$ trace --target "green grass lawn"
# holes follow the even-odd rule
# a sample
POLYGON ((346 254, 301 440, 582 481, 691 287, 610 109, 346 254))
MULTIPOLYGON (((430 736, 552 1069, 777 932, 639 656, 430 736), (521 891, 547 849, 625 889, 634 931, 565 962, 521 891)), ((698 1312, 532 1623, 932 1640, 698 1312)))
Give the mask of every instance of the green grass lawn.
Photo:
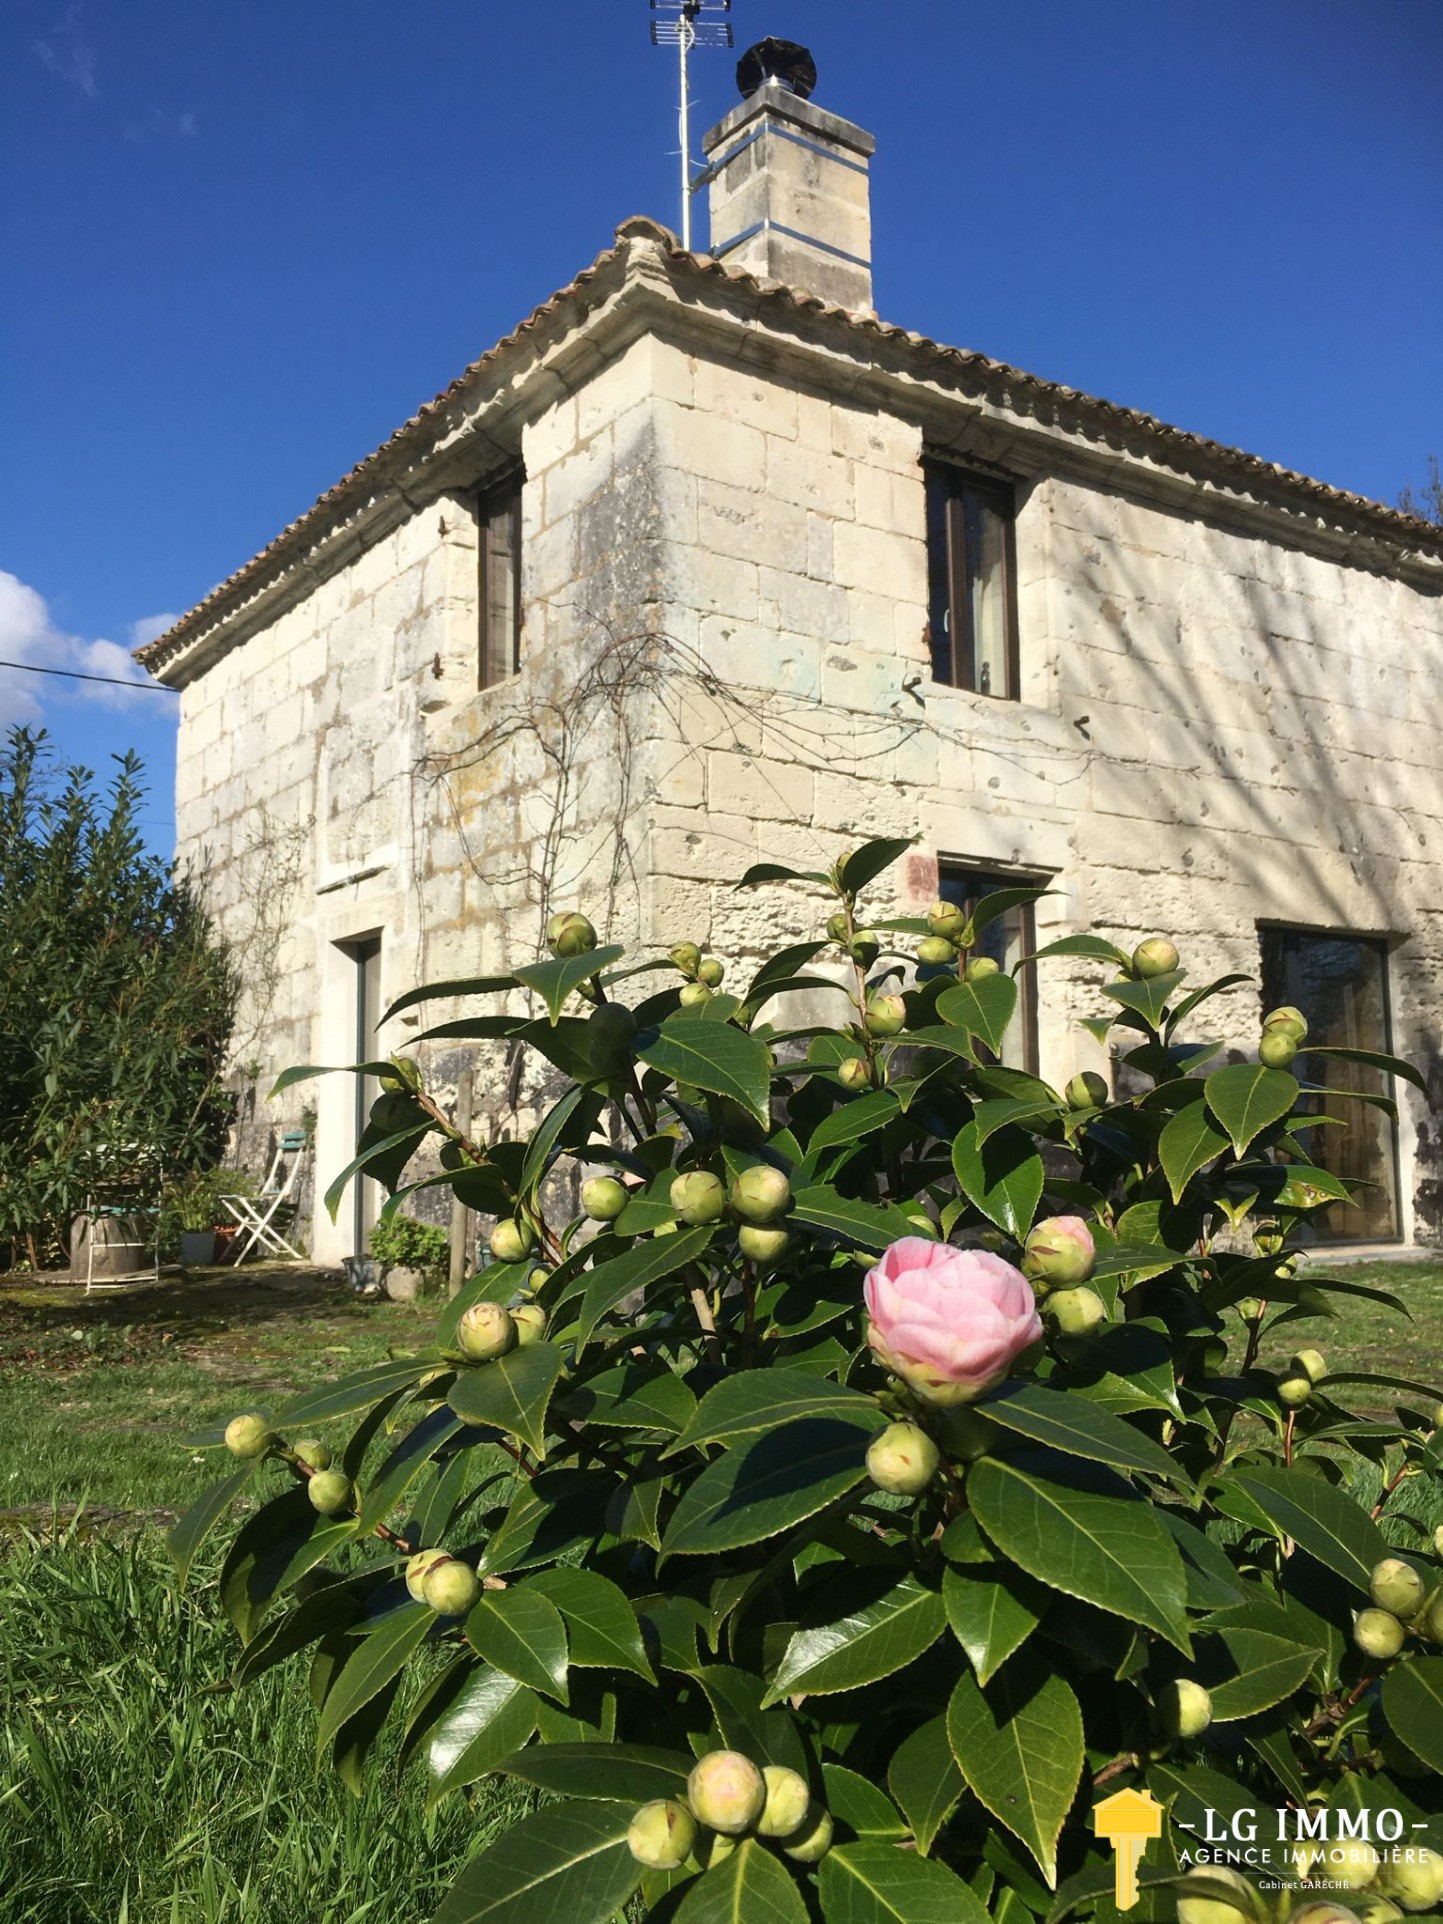
MULTIPOLYGON (((520 1811, 516 1793, 485 1786, 472 1802, 455 1795, 427 1816, 419 1776, 396 1783, 394 1717, 357 1801, 313 1761, 315 1718, 294 1665, 268 1674, 240 1694, 225 1685, 238 1646, 208 1592, 213 1561, 183 1596, 175 1590, 161 1532, 221 1471, 217 1454, 182 1447, 181 1436, 428 1340, 436 1307, 362 1303, 325 1277, 256 1270, 79 1299, 73 1290, 0 1287, 0 1702, 0 1924, 423 1924, 466 1858, 520 1811)), ((1355 1297, 1338 1319, 1301 1320, 1278 1332, 1262 1359, 1276 1365, 1304 1342, 1324 1350, 1330 1365, 1427 1380, 1443 1359, 1443 1262, 1352 1264, 1341 1278, 1399 1296, 1410 1315, 1355 1297)), ((1358 1400, 1385 1405, 1385 1391, 1358 1400)))

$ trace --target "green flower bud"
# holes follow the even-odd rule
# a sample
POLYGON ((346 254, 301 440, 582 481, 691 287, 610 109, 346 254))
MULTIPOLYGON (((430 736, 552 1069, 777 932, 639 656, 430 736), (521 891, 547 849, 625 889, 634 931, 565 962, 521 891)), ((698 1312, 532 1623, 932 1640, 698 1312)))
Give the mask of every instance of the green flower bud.
POLYGON ((713 1000, 714 992, 706 983, 699 981, 685 982, 679 992, 680 1005, 686 1008, 699 1007, 713 1000))
POLYGON ((726 1209, 726 1191, 720 1179, 709 1171, 693 1170, 679 1175, 670 1186, 670 1203, 680 1220, 690 1225, 701 1225, 719 1220, 726 1209))
POLYGON ((919 963, 928 966, 933 966, 950 964, 954 959, 956 952, 951 942, 944 937, 928 936, 918 942, 917 956, 919 963))
POLYGON ((482 1301, 471 1304, 458 1318, 455 1327, 455 1345, 462 1355, 475 1362, 488 1362, 505 1354, 515 1346, 517 1335, 516 1326, 506 1308, 497 1302, 482 1301))
POLYGON ((882 939, 876 930, 868 928, 861 928, 856 930, 848 949, 849 956, 869 967, 874 962, 882 947, 882 939))
POLYGON ((524 1304, 508 1312, 515 1329, 516 1347, 523 1348, 534 1345, 544 1338, 547 1320, 545 1311, 537 1304, 524 1304))
POLYGON ((866 1466, 873 1483, 883 1491, 910 1496, 919 1494, 929 1486, 938 1468, 940 1453, 932 1438, 915 1423, 902 1421, 890 1424, 873 1439, 866 1453, 866 1466))
POLYGON ((1271 1011, 1264 1017, 1263 1028, 1266 1033, 1280 1031, 1290 1034, 1297 1043, 1301 1044, 1308 1034, 1308 1024, 1301 1011, 1289 1005, 1285 1005, 1271 1011))
POLYGON ((438 1548, 420 1550, 408 1559, 404 1571, 406 1587, 413 1600, 424 1601, 424 1581, 431 1571, 439 1565, 450 1560, 448 1553, 438 1548))
POLYGON ((597 1007, 587 1022, 586 1036, 594 1066, 604 1072, 617 1072, 625 1069, 633 1060, 633 1045, 637 1030, 636 1018, 632 1010, 622 1003, 608 1002, 597 1007))
POLYGON ((768 1164, 756 1164, 742 1172, 731 1185, 730 1200, 732 1211, 745 1221, 755 1224, 769 1224, 785 1213, 791 1198, 790 1182, 783 1172, 768 1164))
POLYGON ((1403 1646, 1407 1634, 1398 1618, 1386 1609, 1373 1607, 1362 1610, 1355 1617, 1353 1629, 1353 1642, 1365 1655, 1379 1660, 1386 1660, 1396 1656, 1403 1646))
POLYGON ((351 1479, 341 1471, 327 1470, 312 1475, 306 1483, 307 1496, 313 1508, 321 1515, 334 1516, 353 1507, 355 1490, 351 1479))
POLYGON ((294 1446, 294 1454, 313 1471, 324 1471, 331 1467, 333 1459, 331 1447, 319 1439, 308 1438, 298 1441, 294 1446))
POLYGON ((713 989, 720 987, 725 973, 724 966, 720 960, 708 956, 700 962, 698 972, 699 981, 713 989))
POLYGON ((891 1037, 899 1033, 905 1026, 906 1016, 905 1002, 899 994, 879 994, 869 999, 864 1016, 864 1023, 868 1033, 878 1037, 891 1037))
POLYGON ((547 927, 547 939, 555 954, 564 960, 591 952, 597 945, 597 934, 589 920, 578 912, 572 911, 553 916, 547 927))
POLYGON ((380 1088, 388 1093, 396 1093, 419 1090, 422 1086, 421 1072, 417 1064, 412 1060, 393 1053, 389 1058, 390 1067, 380 1073, 377 1079, 380 1088))
POLYGON ((1191 1739, 1200 1735, 1212 1721, 1212 1702, 1209 1692, 1194 1680, 1184 1678, 1172 1681, 1159 1691, 1156 1698, 1156 1707, 1160 1726, 1167 1735, 1174 1738, 1191 1739))
POLYGON ((614 1177, 601 1176, 588 1179, 581 1185, 580 1198, 583 1210, 596 1221, 612 1221, 619 1217, 626 1205, 628 1196, 625 1186, 614 1177))
POLYGON ((1410 1912, 1427 1912, 1435 1909, 1443 1897, 1443 1857, 1430 1849, 1411 1846, 1412 1856, 1383 1866, 1379 1881, 1381 1888, 1410 1912))
POLYGON ((800 1863, 813 1864, 821 1861, 833 1846, 833 1820, 829 1812, 814 1803, 808 1817, 792 1840, 784 1843, 783 1850, 787 1857, 800 1863))
POLYGON ((1254 1918, 1257 1909, 1252 1886, 1237 1872, 1223 1866, 1199 1865, 1186 1872, 1177 1904, 1178 1924, 1237 1924, 1238 1917, 1254 1918), (1209 1896, 1190 1897, 1185 1894, 1188 1880, 1204 1880, 1213 1886, 1226 1886, 1237 1893, 1235 1901, 1209 1896))
POLYGON ((1001 973, 1000 966, 995 959, 986 955, 975 956, 967 963, 965 971, 965 980, 971 984, 1001 973))
POLYGON ((669 1871, 681 1868, 691 1854, 697 1840, 697 1823, 691 1812, 676 1799, 658 1799, 645 1804, 637 1810, 628 1829, 627 1842, 632 1855, 639 1863, 653 1870, 669 1871))
POLYGON ((670 961, 685 975, 694 979, 700 967, 702 958, 700 949, 695 943, 683 942, 672 947, 668 952, 670 961))
POLYGON ((1005 1433, 1002 1427, 982 1412, 964 1405, 956 1405, 941 1411, 938 1428, 941 1444, 948 1458, 954 1461, 971 1462, 991 1453, 1005 1433))
POLYGON ((762 1836, 772 1838, 788 1838, 799 1829, 806 1817, 811 1804, 810 1792, 806 1780, 793 1770, 783 1766, 767 1765, 763 1770, 767 1798, 756 1830, 762 1836))
POLYGON ((1070 1286, 1083 1282, 1091 1275, 1095 1262, 1095 1243, 1087 1224, 1076 1215, 1046 1218, 1032 1227, 1025 1241, 1022 1268, 1028 1276, 1052 1286, 1070 1286))
POLYGON ((1426 1593, 1423 1580, 1409 1564, 1397 1557, 1385 1557, 1374 1566, 1370 1575, 1369 1592, 1374 1605, 1400 1619, 1409 1620, 1420 1611, 1425 1601, 1426 1593))
POLYGON ((1424 1615, 1422 1629, 1432 1642, 1443 1643, 1443 1592, 1429 1602, 1424 1615))
POLYGON ((848 918, 845 912, 838 911, 830 915, 826 924, 826 933, 829 940, 837 945, 846 945, 850 939, 848 918))
POLYGON ((1321 1352, 1314 1348, 1299 1351, 1292 1359, 1292 1370, 1306 1375, 1315 1386, 1324 1381, 1328 1373, 1327 1363, 1321 1352))
POLYGON ((836 1072, 838 1079, 844 1088, 853 1091, 869 1087, 872 1080, 870 1068, 865 1059, 857 1056, 850 1056, 845 1058, 838 1064, 836 1072))
POLYGON ((534 1296, 549 1279, 551 1272, 543 1267, 538 1266, 532 1268, 529 1272, 524 1287, 525 1291, 534 1296))
MULTIPOLYGON (((1385 1897, 1373 1891, 1355 1899, 1353 1914, 1348 1913, 1340 1906, 1331 1907, 1339 1912, 1344 1924, 1350 1915, 1356 1916, 1356 1924, 1388 1924, 1404 1915, 1402 1908, 1385 1897)), ((1311 1906, 1311 1911, 1321 1907, 1311 1906)), ((1380 1880, 1383 1874, 1380 1870, 1380 1880)))
POLYGON ((754 1263, 769 1264, 778 1260, 785 1252, 791 1240, 787 1230, 744 1224, 738 1229, 738 1246, 742 1255, 754 1263))
POLYGON ((719 1750, 702 1757, 688 1776, 688 1801, 697 1818, 711 1829, 734 1836, 749 1832, 759 1820, 766 1804, 767 1788, 763 1774, 752 1761, 737 1751, 719 1750))
POLYGON ((1306 1373, 1300 1370, 1287 1373, 1279 1378, 1276 1387, 1279 1400, 1286 1408, 1295 1409, 1304 1405, 1313 1395, 1313 1383, 1306 1373))
POLYGON ((1179 953, 1175 945, 1167 938, 1153 937, 1145 940, 1135 948, 1131 961, 1132 972, 1138 979, 1147 979, 1168 974, 1179 967, 1179 953))
POLYGON ((1089 1287, 1055 1289, 1045 1297, 1041 1306, 1064 1336, 1082 1336, 1097 1328, 1106 1318, 1106 1309, 1102 1298, 1089 1287))
POLYGON ((1263 1302, 1255 1296, 1250 1296, 1239 1300, 1235 1306, 1238 1314, 1244 1321, 1254 1322, 1263 1314, 1263 1302))
POLYGON ((1261 1064, 1272 1069, 1285 1070, 1291 1065, 1298 1053, 1298 1046, 1290 1034, 1280 1030, 1274 1030, 1263 1033, 1258 1046, 1258 1056, 1261 1064))
POLYGON ((962 934, 968 921, 965 912, 958 904, 940 900, 933 903, 927 912, 928 926, 934 936, 943 937, 954 943, 962 934))
POLYGON ((425 1575, 422 1585, 423 1600, 437 1615, 461 1617, 468 1614, 482 1595, 482 1585, 474 1570, 464 1562, 449 1556, 425 1575))
POLYGON ((1064 1095, 1069 1107, 1075 1110, 1084 1110, 1103 1107, 1109 1102, 1110 1092, 1106 1079, 1099 1072, 1088 1070, 1079 1073, 1071 1078, 1065 1088, 1064 1095))
POLYGON ((234 1417, 227 1425, 224 1438, 227 1449, 234 1455, 243 1459, 257 1458, 267 1454, 276 1444, 278 1439, 261 1414, 253 1412, 234 1417))
POLYGON ((1362 1924, 1361 1911, 1353 1910, 1327 1899, 1305 1905, 1301 1910, 1294 1913, 1290 1924, 1362 1924))
POLYGON ((1435 1528, 1433 1535, 1433 1547, 1435 1555, 1443 1558, 1443 1524, 1435 1528))
POLYGON ((492 1255, 499 1261, 511 1263, 523 1260, 535 1248, 536 1238, 530 1224, 524 1221, 504 1218, 497 1222, 490 1235, 489 1246, 492 1255))
POLYGON ((1327 1881, 1351 1890, 1361 1890, 1374 1881, 1380 1868, 1380 1858, 1373 1846, 1363 1841, 1340 1841, 1328 1845, 1314 1868, 1314 1882, 1327 1881))

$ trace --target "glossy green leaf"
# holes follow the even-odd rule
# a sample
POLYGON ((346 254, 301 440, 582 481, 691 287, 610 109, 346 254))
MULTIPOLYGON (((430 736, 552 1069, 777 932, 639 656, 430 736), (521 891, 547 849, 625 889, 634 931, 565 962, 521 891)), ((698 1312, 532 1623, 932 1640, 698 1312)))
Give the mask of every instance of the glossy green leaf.
POLYGON ((873 1397, 825 1380, 796 1380, 783 1371, 756 1370, 736 1373, 716 1384, 702 1399, 689 1423, 665 1454, 671 1455, 689 1447, 718 1442, 729 1448, 775 1429, 778 1425, 811 1417, 834 1417, 878 1427, 886 1420, 873 1397))
POLYGON ((923 1584, 911 1572, 878 1595, 878 1585, 859 1574, 853 1586, 859 1596, 855 1606, 833 1620, 800 1626, 792 1636, 767 1693, 769 1703, 794 1694, 819 1695, 854 1689, 888 1676, 915 1660, 937 1640, 946 1625, 941 1592, 923 1584))
POLYGON ((546 960, 518 967, 515 972, 517 980, 543 998, 553 1022, 557 1019, 566 1000, 580 985, 622 957, 625 952, 622 947, 614 945, 596 948, 583 955, 546 960))
POLYGON ((1140 1017, 1155 1033, 1161 1026, 1168 1002, 1179 986, 1186 972, 1182 970, 1175 970, 1168 973, 1139 981, 1110 982, 1102 985, 1102 993, 1140 1017))
POLYGON ((629 1362, 604 1372, 567 1391, 566 1407, 593 1424, 626 1429, 660 1430, 674 1435, 684 1427, 696 1409, 696 1398, 683 1378, 670 1369, 629 1362))
POLYGON ((989 1912, 971 1889, 953 1871, 916 1854, 886 1844, 860 1841, 835 1847, 822 1862, 819 1872, 819 1887, 827 1924, 988 1924, 989 1912))
POLYGON ((565 1628, 559 1609, 546 1597, 528 1584, 486 1591, 465 1619, 464 1637, 484 1660, 529 1687, 543 1691, 565 1704, 567 1697, 568 1647, 565 1628))
MULTIPOLYGON (((1014 1127, 1005 1127, 978 1146, 976 1120, 967 1122, 955 1139, 952 1150, 953 1168, 962 1191, 981 1212, 1014 1239, 1023 1240, 1031 1226, 1044 1187, 1044 1167, 1030 1137, 1014 1127)), ((1002 978, 986 978, 983 985, 1002 978)))
POLYGON ((1301 1092, 1297 1080, 1286 1072, 1258 1064, 1238 1063, 1215 1071, 1205 1079, 1206 1104, 1226 1132, 1239 1156, 1262 1131, 1291 1112, 1301 1092))
POLYGON ((1402 1078, 1410 1083, 1426 1097, 1430 1095, 1427 1083, 1421 1072, 1411 1063, 1400 1057, 1369 1050, 1330 1045, 1314 1045, 1304 1041, 1299 1053, 1331 1059, 1355 1062, 1374 1068, 1386 1076, 1402 1078))
POLYGON ((405 993, 392 1003, 381 1018, 380 1027, 397 1015, 428 1000, 445 999, 458 999, 469 996, 502 992, 516 987, 516 977, 509 975, 453 979, 416 988, 405 993))
POLYGON ((974 982, 962 982, 944 991, 936 1002, 936 1013, 947 1023, 978 1039, 995 1054, 1001 1050, 1007 1030, 1015 1015, 1019 992, 1015 980, 1007 974, 999 973, 974 982))
POLYGON ((918 1233, 916 1225, 894 1206, 874 1204, 842 1196, 829 1185, 814 1185, 796 1192, 787 1225, 801 1224, 829 1233, 849 1245, 879 1252, 901 1237, 918 1233))
POLYGON ((579 1667, 624 1668, 650 1682, 656 1681, 645 1651, 637 1617, 621 1587, 599 1573, 569 1565, 538 1573, 528 1580, 527 1589, 548 1599, 558 1609, 566 1625, 571 1665, 579 1667))
POLYGON ((986 1684, 1005 1661, 1022 1645, 1040 1621, 1048 1600, 1047 1593, 1021 1570, 991 1561, 981 1564, 949 1565, 944 1573, 942 1593, 948 1624, 968 1657, 981 1683, 986 1684))
POLYGON ((628 1804, 633 1812, 636 1806, 651 1799, 682 1797, 694 1759, 689 1755, 640 1746, 611 1743, 533 1743, 504 1760, 497 1768, 543 1789, 562 1795, 628 1804))
POLYGON ((950 1747, 945 1715, 917 1726, 894 1753, 888 1768, 888 1788, 910 1824, 919 1854, 926 1857, 937 1834, 962 1796, 965 1784, 950 1747))
POLYGON ((767 1047, 759 1038, 729 1023, 694 1021, 681 1014, 666 1019, 653 1039, 637 1050, 639 1059, 679 1082, 703 1091, 733 1099, 765 1126, 768 1120, 771 1064, 767 1047))
POLYGON ((778 881, 807 881, 823 887, 831 887, 831 877, 822 871, 799 871, 784 865, 772 863, 761 863, 750 866, 735 886, 739 888, 753 887, 767 882, 778 881))
POLYGON ((880 874, 902 857, 916 842, 916 836, 903 838, 878 838, 870 840, 851 852, 841 864, 839 879, 841 887, 847 894, 856 895, 880 874))
POLYGON ((823 1149, 862 1139, 894 1120, 900 1112, 896 1095, 890 1088, 869 1092, 843 1102, 819 1123, 812 1133, 808 1145, 809 1153, 815 1154, 823 1149))
POLYGON ((1220 1635, 1228 1662, 1216 1681, 1207 1675, 1214 1722, 1221 1723, 1251 1716, 1285 1700, 1307 1680, 1320 1653, 1316 1648, 1300 1647, 1294 1640, 1251 1629, 1229 1628, 1220 1635))
POLYGON ((865 1454, 870 1438, 870 1429, 832 1417, 786 1424, 745 1447, 729 1451, 712 1463, 684 1492, 662 1542, 665 1555, 697 1555, 756 1543, 794 1526, 852 1488, 865 1477, 865 1454))
POLYGON ((245 1463, 226 1477, 209 1487, 201 1497, 178 1521, 167 1536, 167 1545, 176 1565, 179 1586, 184 1587, 195 1555, 207 1537, 255 1475, 260 1466, 260 1459, 245 1463))
POLYGON ((1184 1608, 1186 1587, 1180 1554, 1173 1540, 1147 1504, 1078 1490, 1043 1479, 1010 1459, 988 1457, 972 1465, 967 1482, 971 1506, 984 1531, 1001 1552, 1043 1582, 1126 1619, 1149 1626, 1185 1651, 1189 1646, 1184 1608))
POLYGON ((1126 953, 1104 938, 1089 934, 1079 934, 1060 938, 1046 945, 1031 955, 1022 958, 1023 965, 1058 956, 1077 957, 1106 960, 1120 967, 1127 965, 1130 959, 1126 953))
POLYGON ((280 1407, 272 1420, 278 1428, 296 1430, 302 1425, 322 1422, 371 1408, 373 1404, 394 1391, 411 1387, 436 1366, 439 1359, 413 1356, 373 1365, 349 1375, 338 1382, 294 1397, 280 1407))
POLYGON ((1382 1709, 1389 1725, 1410 1751, 1436 1772, 1443 1773, 1443 1656, 1418 1656, 1396 1665, 1385 1677, 1382 1688, 1382 1709))
POLYGON ((515 1437, 541 1457, 546 1451, 546 1419, 552 1394, 564 1368, 564 1354, 551 1343, 537 1343, 525 1348, 516 1348, 500 1358, 459 1371, 447 1397, 450 1407, 467 1425, 496 1427, 515 1437))
POLYGON ((907 1837, 908 1826, 889 1797, 867 1777, 839 1765, 825 1762, 822 1767, 823 1799, 834 1820, 862 1837, 894 1842, 907 1837))
POLYGON ((1187 1484, 1187 1476, 1175 1459, 1142 1431, 1088 1399, 1031 1382, 1015 1382, 987 1400, 983 1407, 988 1418, 1036 1442, 1125 1471, 1140 1471, 1187 1484))
POLYGON ((671 1235, 650 1239, 600 1264, 588 1276, 579 1315, 576 1339, 577 1354, 584 1348, 597 1324, 627 1297, 688 1266, 707 1248, 715 1233, 714 1227, 703 1225, 683 1229, 671 1235))
POLYGON ((502 1672, 482 1664, 474 1668, 431 1731, 425 1747, 431 1785, 427 1800, 432 1806, 447 1792, 475 1781, 497 1768, 506 1757, 526 1743, 536 1729, 538 1700, 534 1692, 502 1672))
POLYGON ((250 1641, 274 1597, 355 1534, 353 1518, 322 1518, 311 1505, 304 1488, 297 1486, 272 1499, 242 1525, 223 1563, 219 1586, 220 1602, 245 1643, 250 1641))
POLYGON ((1082 1715, 1075 1695, 1061 1676, 1038 1669, 1023 1677, 1005 1669, 985 1690, 970 1673, 959 1680, 947 1709, 947 1730, 954 1757, 969 1786, 991 1813, 1032 1852, 1050 1888, 1056 1888, 1056 1842, 1080 1781, 1084 1755, 1082 1715))
POLYGON ((546 1808, 513 1824, 469 1862, 431 1919, 431 1924, 607 1924, 625 1906, 641 1879, 641 1869, 625 1843, 631 1812, 613 1803, 573 1801, 546 1808))
POLYGON ((382 1521, 402 1498, 412 1483, 424 1473, 435 1454, 463 1428, 462 1421, 445 1404, 425 1414, 401 1440, 365 1485, 358 1514, 360 1530, 369 1530, 382 1521))
POLYGON ((807 1910, 792 1874, 754 1837, 744 1837, 730 1854, 691 1885, 675 1914, 675 1924, 808 1924, 807 1910))
POLYGON ((1175 1203, 1179 1201, 1190 1178, 1229 1147, 1229 1138, 1214 1127, 1205 1102, 1199 1099, 1174 1114, 1162 1130, 1158 1145, 1158 1153, 1175 1203))
POLYGON ((1285 1467, 1252 1467, 1236 1473, 1232 1480, 1270 1520, 1280 1535, 1291 1537, 1302 1549, 1364 1593, 1368 1591, 1372 1567, 1388 1553, 1387 1544, 1366 1510, 1352 1497, 1318 1476, 1285 1467))
POLYGON ((317 1751, 322 1751, 364 1706, 397 1676, 406 1662, 429 1633, 436 1620, 433 1612, 423 1603, 409 1602, 382 1620, 360 1639, 330 1690, 320 1716, 317 1731, 317 1751))

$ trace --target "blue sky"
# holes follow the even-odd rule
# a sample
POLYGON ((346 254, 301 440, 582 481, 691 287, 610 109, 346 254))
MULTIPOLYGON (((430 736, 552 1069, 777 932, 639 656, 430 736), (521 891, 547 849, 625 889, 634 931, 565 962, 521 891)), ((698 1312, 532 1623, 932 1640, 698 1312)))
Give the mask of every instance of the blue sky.
MULTIPOLYGON (((608 244, 616 222, 638 210, 676 223, 673 59, 649 46, 646 0, 223 0, 9 0, 0 23, 0 127, 5 173, 0 383, 0 654, 109 672, 127 647, 242 563, 431 394, 608 244)), ((819 62, 817 101, 873 129, 876 299, 882 317, 988 353, 1387 501, 1443 446, 1443 5, 1419 0, 734 0, 738 47, 769 32, 807 41, 819 62)), ((171 836, 172 698, 0 673, 0 717, 44 718, 67 755, 97 764, 126 745, 145 754, 156 789, 147 825, 158 847, 171 836)), ((705 127, 735 100, 732 57, 697 57, 696 126, 705 127)))

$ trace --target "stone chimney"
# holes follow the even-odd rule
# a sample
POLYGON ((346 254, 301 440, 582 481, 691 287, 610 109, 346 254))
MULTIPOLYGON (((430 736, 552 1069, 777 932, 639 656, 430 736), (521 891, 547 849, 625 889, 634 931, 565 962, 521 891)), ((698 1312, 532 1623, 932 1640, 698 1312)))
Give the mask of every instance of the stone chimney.
POLYGON ((702 139, 708 165, 712 256, 854 311, 872 311, 869 163, 876 146, 873 136, 854 124, 813 105, 809 98, 816 71, 807 50, 787 41, 768 40, 749 50, 737 67, 744 100, 702 139))

